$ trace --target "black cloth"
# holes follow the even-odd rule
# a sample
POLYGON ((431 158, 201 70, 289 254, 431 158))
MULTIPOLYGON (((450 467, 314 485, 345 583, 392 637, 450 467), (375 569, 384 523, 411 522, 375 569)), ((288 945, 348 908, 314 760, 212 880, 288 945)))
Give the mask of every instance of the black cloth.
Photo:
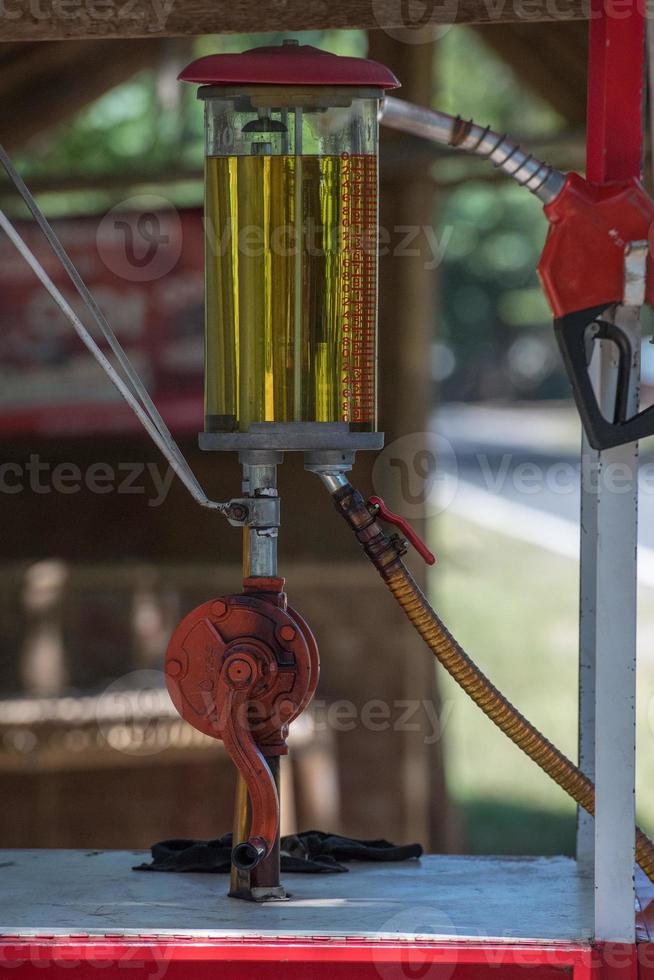
MULTIPOLYGON (((349 871, 342 862, 356 861, 393 862, 419 858, 424 851, 420 844, 413 844, 401 846, 394 845, 385 840, 357 840, 318 831, 307 831, 302 833, 281 838, 281 871, 287 873, 336 873, 349 871)), ((151 849, 152 862, 136 866, 133 870, 149 871, 218 873, 231 871, 232 834, 227 834, 222 837, 207 841, 172 839, 154 844, 151 849)))

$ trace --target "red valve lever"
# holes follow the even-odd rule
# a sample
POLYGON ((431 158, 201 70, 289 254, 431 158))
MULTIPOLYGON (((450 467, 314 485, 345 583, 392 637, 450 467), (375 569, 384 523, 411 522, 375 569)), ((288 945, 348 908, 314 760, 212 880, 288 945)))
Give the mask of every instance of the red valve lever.
POLYGON ((375 510, 383 520, 398 527, 403 534, 428 565, 434 565, 437 560, 435 556, 429 549, 416 533, 409 523, 405 519, 388 509, 382 499, 376 495, 369 498, 369 503, 375 510))

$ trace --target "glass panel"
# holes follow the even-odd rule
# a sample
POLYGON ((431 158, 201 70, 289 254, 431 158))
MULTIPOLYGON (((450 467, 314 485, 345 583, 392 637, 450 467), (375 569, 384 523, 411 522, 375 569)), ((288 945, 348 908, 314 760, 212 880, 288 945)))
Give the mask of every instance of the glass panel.
POLYGON ((377 155, 377 98, 356 98, 350 90, 305 91, 268 89, 255 95, 206 95, 207 140, 205 217, 206 237, 206 428, 211 431, 246 430, 255 421, 348 422, 352 428, 370 431, 376 429, 377 155))

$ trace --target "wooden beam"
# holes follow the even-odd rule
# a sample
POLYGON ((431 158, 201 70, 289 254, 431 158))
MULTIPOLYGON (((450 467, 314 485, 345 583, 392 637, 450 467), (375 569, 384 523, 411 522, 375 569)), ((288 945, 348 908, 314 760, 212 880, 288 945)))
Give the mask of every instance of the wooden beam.
POLYGON ((34 77, 54 73, 71 64, 71 57, 82 45, 74 45, 54 42, 0 45, 0 86, 4 98, 9 93, 14 94, 14 90, 18 91, 24 86, 31 84, 34 77))
MULTIPOLYGON (((3 0, 0 10, 0 42, 105 38, 156 37, 276 31, 296 31, 334 28, 407 30, 407 38, 415 35, 416 24, 407 21, 404 5, 392 0, 282 0, 264 3, 254 0, 185 0, 182 4, 171 0, 3 0)), ((488 0, 441 0, 428 6, 419 24, 536 22, 540 21, 583 20, 587 15, 586 0, 488 0)))
POLYGON ((120 59, 113 56, 115 49, 109 42, 101 41, 24 46, 19 57, 4 58, 0 46, 0 77, 2 81, 2 98, 0 102, 0 131, 3 135, 3 145, 13 151, 51 127, 69 118, 92 101, 139 70, 156 62, 160 54, 161 42, 153 44, 143 40, 131 40, 123 45, 120 59))

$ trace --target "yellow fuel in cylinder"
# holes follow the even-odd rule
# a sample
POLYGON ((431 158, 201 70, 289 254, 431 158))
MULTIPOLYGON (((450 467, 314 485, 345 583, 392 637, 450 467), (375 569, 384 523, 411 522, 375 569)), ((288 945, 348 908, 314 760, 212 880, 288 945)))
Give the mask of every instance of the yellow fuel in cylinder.
POLYGON ((206 236, 206 426, 209 431, 247 430, 252 422, 347 422, 356 431, 376 430, 376 270, 377 188, 376 157, 367 155, 303 156, 258 154, 206 158, 205 232, 206 236))

